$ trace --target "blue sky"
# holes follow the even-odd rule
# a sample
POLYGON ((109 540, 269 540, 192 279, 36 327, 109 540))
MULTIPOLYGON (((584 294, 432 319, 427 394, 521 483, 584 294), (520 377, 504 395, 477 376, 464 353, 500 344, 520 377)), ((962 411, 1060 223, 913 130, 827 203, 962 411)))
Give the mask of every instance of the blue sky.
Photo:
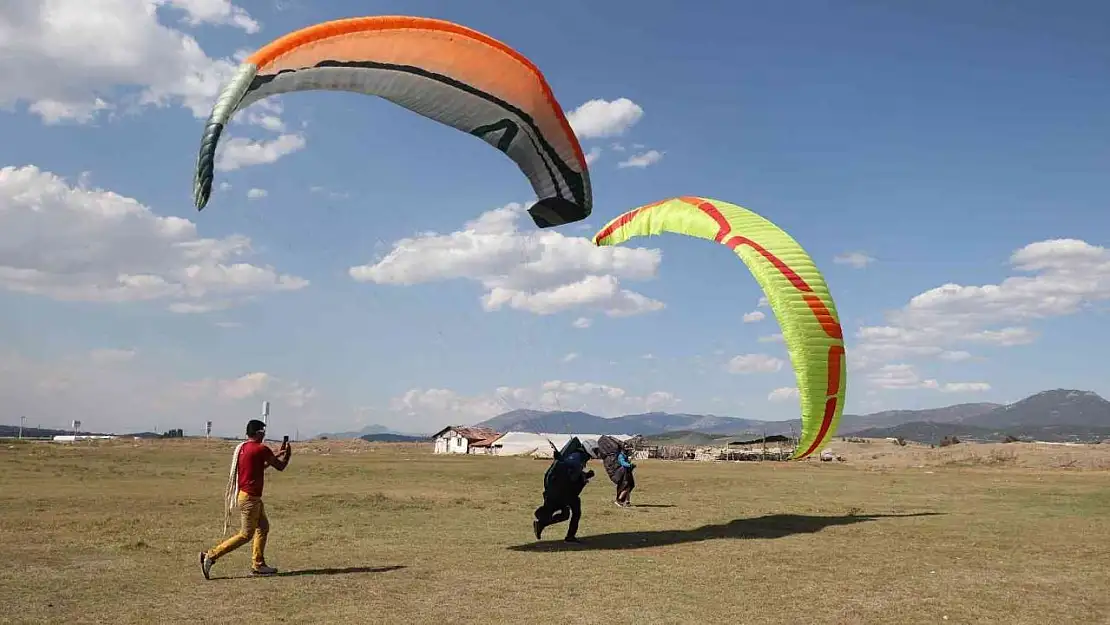
POLYGON ((476 421, 515 407, 581 409, 608 416, 658 409, 783 420, 797 415, 793 373, 774 319, 746 268, 724 247, 670 235, 593 253, 591 267, 581 266, 589 237, 607 220, 635 206, 677 195, 701 195, 740 204, 773 220, 800 241, 825 272, 849 341, 849 412, 1016 399, 1052 387, 1082 388, 1110 396, 1101 346, 1110 341, 1110 220, 1108 214, 1110 11, 1103 2, 1074 2, 1050 11, 1039 2, 878 2, 704 3, 698 11, 671 3, 350 2, 291 0, 55 0, 50 21, 38 0, 16 0, 0 9, 0 93, 0 378, 4 421, 63 426, 78 414, 88 428, 119 430, 180 427, 197 433, 210 418, 217 433, 236 434, 264 399, 272 401, 275 426, 307 434, 377 423, 416 433, 476 421), (595 212, 586 222, 540 232, 520 211, 535 198, 514 163, 482 142, 383 101, 347 93, 299 93, 266 100, 243 111, 225 135, 217 189, 203 213, 192 207, 191 177, 204 116, 237 57, 288 31, 328 19, 373 13, 425 15, 459 22, 507 42, 539 65, 590 153, 595 212), (550 271, 542 279, 524 265, 539 258, 550 271), (492 291, 511 294, 495 307, 486 298, 492 291))

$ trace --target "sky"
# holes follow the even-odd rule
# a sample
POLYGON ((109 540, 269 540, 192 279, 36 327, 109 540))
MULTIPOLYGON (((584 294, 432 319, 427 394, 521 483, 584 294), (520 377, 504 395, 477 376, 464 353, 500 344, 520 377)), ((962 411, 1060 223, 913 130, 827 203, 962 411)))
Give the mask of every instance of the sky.
POLYGON ((844 327, 848 358, 848 414, 979 401, 1010 402, 1051 388, 1078 388, 1110 396, 1104 345, 1110 345, 1110 140, 1110 6, 1103 2, 944 0, 928 3, 864 1, 700 2, 697 9, 660 1, 563 2, 276 0, 9 0, 0 4, 0 285, 0 423, 63 428, 80 418, 83 429, 118 432, 170 429, 233 436, 270 401, 270 437, 357 429, 373 423, 412 434, 477 422, 514 408, 583 410, 606 417, 657 410, 775 420, 798 417, 795 374, 777 322, 749 271, 727 247, 674 234, 598 249, 589 240, 608 220, 634 207, 683 194, 736 203, 769 218, 800 242, 824 273, 844 327), (589 157, 595 204, 588 220, 541 231, 524 212, 536 197, 516 164, 488 144, 381 99, 351 93, 302 92, 265 99, 238 113, 222 139, 212 200, 201 213, 192 204, 192 176, 203 123, 220 88, 247 54, 287 32, 324 20, 368 14, 409 14, 453 20, 512 45, 540 67, 589 157))

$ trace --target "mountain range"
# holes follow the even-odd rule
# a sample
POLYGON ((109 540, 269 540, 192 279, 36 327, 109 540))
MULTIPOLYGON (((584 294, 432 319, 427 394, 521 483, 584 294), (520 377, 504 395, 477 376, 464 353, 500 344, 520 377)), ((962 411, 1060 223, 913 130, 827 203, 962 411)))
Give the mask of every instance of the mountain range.
MULTIPOLYGON (((1110 438, 1110 402, 1093 392, 1073 389, 1054 389, 1040 392, 1010 404, 966 403, 920 410, 895 410, 859 415, 843 415, 836 435, 875 438, 900 438, 923 443, 936 443, 946 435, 968 440, 1002 440, 1008 437, 1048 441, 1090 441, 1110 438)), ((772 421, 712 415, 654 412, 606 418, 584 412, 514 410, 474 425, 489 427, 500 432, 515 431, 555 433, 636 434, 695 444, 730 437, 751 439, 767 435, 796 434, 800 429, 800 419, 772 421)), ((319 434, 330 439, 358 438, 381 442, 426 441, 429 435, 399 432, 377 424, 356 431, 319 434)), ((23 435, 30 437, 70 433, 61 430, 26 428, 23 435)), ((15 437, 18 427, 0 425, 0 437, 15 437)))
MULTIPOLYGON (((1040 392, 1010 404, 984 403, 966 403, 920 410, 895 410, 859 415, 843 414, 836 436, 899 437, 925 443, 936 443, 946 435, 983 440, 1000 440, 1008 436, 1048 441, 1099 440, 1110 436, 1110 402, 1093 392, 1073 389, 1056 389, 1040 392)), ((605 418, 583 412, 562 411, 513 410, 478 424, 502 432, 511 430, 549 433, 572 432, 599 434, 638 434, 646 436, 684 432, 708 435, 726 435, 752 438, 767 435, 797 433, 800 428, 800 419, 771 421, 711 415, 654 412, 605 418)))

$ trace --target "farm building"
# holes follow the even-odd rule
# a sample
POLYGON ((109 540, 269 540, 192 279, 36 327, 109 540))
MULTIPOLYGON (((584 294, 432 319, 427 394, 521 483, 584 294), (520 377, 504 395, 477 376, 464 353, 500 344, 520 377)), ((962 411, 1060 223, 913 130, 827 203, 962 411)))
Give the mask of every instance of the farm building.
POLYGON ((431 436, 434 440, 434 453, 438 454, 447 453, 465 454, 472 453, 485 453, 489 447, 489 443, 500 436, 498 432, 488 428, 464 426, 449 426, 431 436))
MULTIPOLYGON (((589 449, 593 449, 601 435, 597 434, 572 434, 538 433, 515 431, 511 431, 502 435, 488 444, 490 454, 501 456, 520 456, 525 455, 540 458, 552 458, 552 444, 557 448, 562 448, 572 437, 577 436, 582 443, 589 449)), ((633 438, 629 435, 610 435, 614 438, 623 441, 633 438)))

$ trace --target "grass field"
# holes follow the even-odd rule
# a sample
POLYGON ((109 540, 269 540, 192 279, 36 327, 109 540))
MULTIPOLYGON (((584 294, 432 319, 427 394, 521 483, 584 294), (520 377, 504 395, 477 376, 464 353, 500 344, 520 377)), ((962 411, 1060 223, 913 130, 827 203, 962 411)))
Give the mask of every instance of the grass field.
POLYGON ((196 553, 221 539, 222 499, 233 442, 168 440, 64 444, 0 441, 0 623, 168 623, 231 622, 251 610, 250 623, 634 623, 1109 623, 1110 445, 1041 448, 1024 444, 925 449, 884 443, 833 445, 847 462, 729 463, 641 461, 631 510, 612 506, 613 487, 602 471, 585 491, 581 546, 561 543, 566 524, 552 527, 537 544, 529 526, 547 461, 522 458, 435 456, 428 446, 321 441, 296 445, 286 472, 269 471, 265 498, 272 525, 267 560, 283 572, 276 578, 248 578, 249 545, 217 562, 211 582, 202 579, 196 553))

